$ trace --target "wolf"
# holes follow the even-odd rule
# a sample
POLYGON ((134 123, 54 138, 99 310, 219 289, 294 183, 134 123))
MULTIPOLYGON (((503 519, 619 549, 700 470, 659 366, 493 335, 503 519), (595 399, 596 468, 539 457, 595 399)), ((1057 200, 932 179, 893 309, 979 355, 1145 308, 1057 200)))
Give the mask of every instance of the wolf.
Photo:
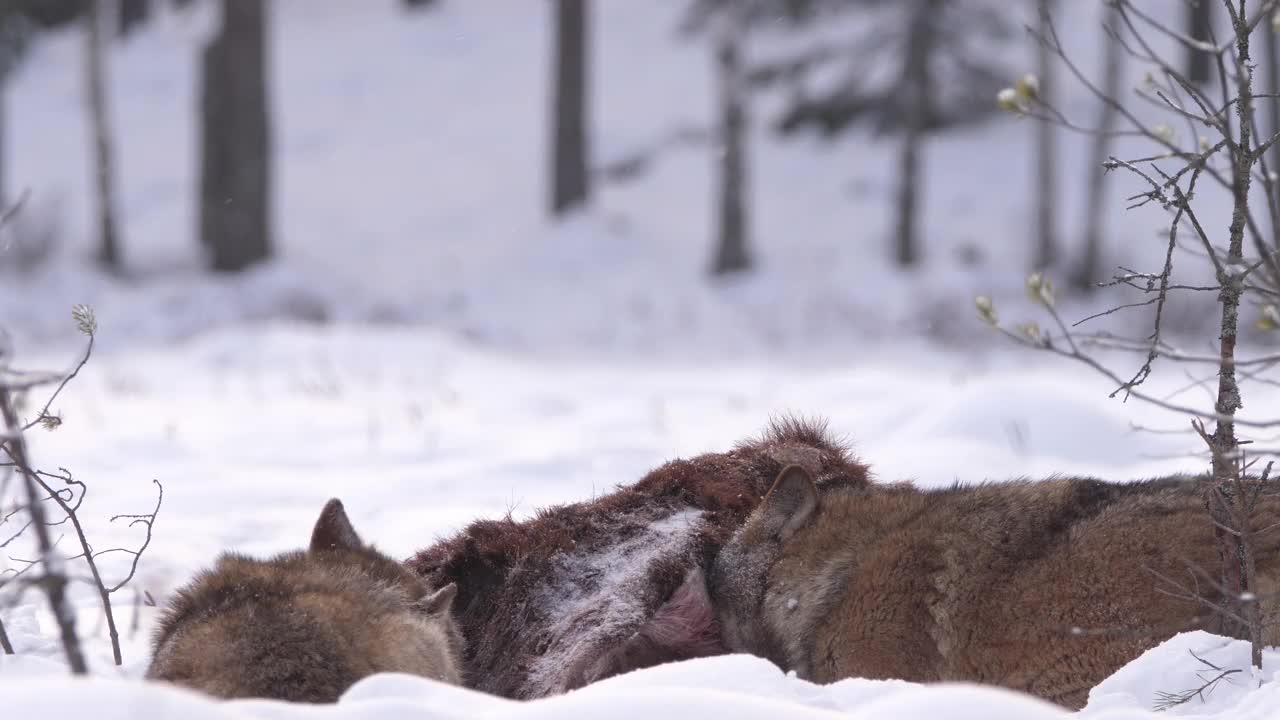
POLYGON ((361 541, 337 498, 326 503, 313 529, 309 548, 261 560, 230 552, 176 593, 164 612, 153 637, 153 658, 145 677, 189 687, 220 698, 264 698, 313 703, 333 702, 360 678, 380 672, 404 672, 460 685, 463 641, 451 611, 457 588, 453 583, 434 589, 403 565, 361 541))
MULTIPOLYGON (((1005 686, 1076 709, 1084 705, 1090 689, 1139 654, 1182 630, 1214 628, 1220 562, 1212 524, 1193 476, 1123 484, 1066 478, 922 490, 907 484, 820 488, 803 466, 783 468, 764 499, 718 554, 708 575, 708 589, 726 648, 763 657, 807 680, 824 683, 850 677, 928 682, 964 681, 1005 686)), ((1280 539, 1273 532, 1254 537, 1253 548, 1265 643, 1280 641, 1274 600, 1280 581, 1280 539)), ((1252 526, 1263 529, 1280 521, 1279 487, 1267 487, 1256 506, 1252 526)))
POLYGON ((611 676, 663 663, 725 653, 704 578, 716 553, 760 501, 783 467, 801 464, 823 488, 863 488, 869 483, 868 469, 817 419, 778 417, 762 433, 727 450, 671 460, 636 481, 588 501, 547 508, 527 520, 480 520, 412 557, 407 564, 433 585, 457 584, 456 614, 466 641, 464 661, 472 688, 507 698, 530 699, 564 692, 611 676))

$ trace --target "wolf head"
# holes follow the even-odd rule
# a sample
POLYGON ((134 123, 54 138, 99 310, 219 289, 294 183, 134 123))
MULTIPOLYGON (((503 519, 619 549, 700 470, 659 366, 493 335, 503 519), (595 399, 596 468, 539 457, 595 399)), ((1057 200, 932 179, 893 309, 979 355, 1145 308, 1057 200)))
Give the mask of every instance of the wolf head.
POLYGON ((314 527, 308 549, 261 560, 229 553, 175 594, 153 636, 153 658, 146 677, 190 687, 220 697, 262 697, 305 702, 333 702, 358 679, 379 672, 404 672, 459 684, 462 640, 451 613, 456 588, 452 583, 435 590, 396 561, 362 542, 351 524, 339 499, 328 501, 314 527))
POLYGON ((713 564, 708 583, 712 603, 715 608, 724 643, 731 651, 751 653, 784 665, 784 640, 775 636, 766 620, 765 602, 770 572, 782 553, 784 543, 811 521, 819 505, 818 491, 809 472, 799 465, 790 465, 781 471, 768 493, 744 524, 721 550, 713 564))

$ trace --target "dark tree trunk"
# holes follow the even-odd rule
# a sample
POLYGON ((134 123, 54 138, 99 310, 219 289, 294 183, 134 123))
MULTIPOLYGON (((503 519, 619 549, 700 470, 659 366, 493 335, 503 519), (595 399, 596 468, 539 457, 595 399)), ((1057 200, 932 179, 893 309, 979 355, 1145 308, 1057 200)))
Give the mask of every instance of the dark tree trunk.
POLYGON ((210 253, 216 237, 221 234, 222 216, 229 192, 226 178, 227 136, 221 129, 226 126, 227 105, 225 99, 224 62, 221 58, 225 51, 221 35, 215 35, 203 51, 200 78, 201 126, 200 242, 210 253))
POLYGON ((747 180, 747 170, 745 154, 746 112, 746 91, 741 58, 741 46, 744 30, 739 13, 731 7, 723 11, 716 41, 716 64, 719 87, 720 120, 719 169, 720 188, 717 245, 711 270, 717 275, 748 270, 752 266, 749 250, 745 199, 747 180))
MULTIPOLYGON (((9 210, 9 201, 7 177, 7 156, 4 151, 7 134, 7 95, 9 91, 8 83, 10 75, 9 67, 0 67, 0 215, 9 210)), ((4 49, 0 49, 0 53, 4 53, 4 49)))
POLYGON ((2 621, 0 621, 0 650, 6 655, 14 655, 15 651, 8 636, 2 621))
MULTIPOLYGON (((118 32, 121 37, 125 37, 132 31, 145 23, 149 15, 150 9, 150 0, 119 0, 118 11, 118 32)), ((89 0, 93 3, 98 0, 89 0)))
POLYGON ((920 133, 918 129, 909 125, 901 147, 900 160, 900 184, 898 196, 898 216, 895 249, 895 259, 900 266, 911 267, 919 263, 919 253, 916 220, 917 220, 920 133))
POLYGON ((921 254, 919 246, 917 225, 920 187, 920 162, 921 146, 931 113, 930 100, 933 90, 930 62, 935 39, 935 21, 941 0, 916 0, 910 20, 902 85, 904 96, 904 135, 900 158, 900 171, 895 244, 895 259, 900 266, 910 267, 919 263, 921 254))
MULTIPOLYGON (((1275 31, 1266 31, 1262 33, 1265 38, 1264 46, 1268 92, 1274 97, 1280 94, 1280 60, 1277 46, 1280 44, 1275 31)), ((1270 131, 1274 133, 1280 132, 1280 100, 1273 99, 1265 101, 1269 113, 1270 131)), ((1272 146, 1266 161, 1266 170, 1271 173, 1280 173, 1280 143, 1272 146)), ((1280 223, 1273 218, 1273 234, 1275 247, 1280 251, 1280 223)), ((1269 199, 1269 203, 1280 204, 1280 184, 1275 188, 1277 196, 1269 199)))
POLYGON ((89 0, 28 0, 24 2, 11 0, 4 0, 2 4, 7 6, 11 9, 18 9, 25 18, 33 22, 38 28, 49 29, 61 28, 78 21, 83 17, 89 5, 89 0))
POLYGON ((271 256, 271 141, 266 79, 266 15, 269 5, 261 0, 222 0, 223 26, 204 52, 202 75, 202 134, 201 243, 208 249, 211 268, 217 271, 238 271, 271 256))
MULTIPOLYGON (((1056 154, 1055 129, 1052 123, 1046 120, 1039 120, 1036 125, 1036 210, 1037 242, 1033 270, 1045 270, 1057 261, 1058 249, 1054 204, 1056 200, 1056 154)), ((1051 104, 1051 93, 1056 84, 1053 77, 1054 65, 1052 55, 1045 43, 1037 43, 1037 70, 1040 95, 1051 104)), ((1054 0, 1038 0, 1040 35, 1048 38, 1048 20, 1055 4, 1054 0)))
MULTIPOLYGON (((1192 0, 1187 6, 1187 34, 1192 38, 1199 41, 1210 42, 1212 23, 1211 5, 1213 0, 1192 0)), ((1211 73, 1211 58, 1209 54, 1188 48, 1186 72, 1187 77, 1192 83, 1203 84, 1209 82, 1211 73)))
POLYGON ((7 156, 4 152, 7 129, 7 94, 9 90, 9 81, 18 64, 22 51, 24 41, 17 14, 0 2, 0 215, 10 209, 7 179, 7 156))
POLYGON ((86 21, 88 25, 87 42, 85 51, 87 98, 90 113, 93 156, 94 184, 98 206, 97 221, 99 239, 98 262, 108 270, 118 271, 122 263, 116 211, 114 171, 114 156, 107 119, 104 44, 104 12, 99 2, 89 2, 86 21))
POLYGON ((586 119, 587 89, 587 0, 556 0, 555 47, 555 81, 553 107, 552 185, 551 210, 553 215, 560 215, 587 202, 590 194, 589 171, 589 154, 586 119))
MULTIPOLYGON (((1110 132, 1114 129, 1118 115, 1113 105, 1101 103, 1097 125, 1099 132, 1092 135, 1090 159, 1086 181, 1086 194, 1084 256, 1072 279, 1074 287, 1090 293, 1102 277, 1102 236, 1105 225, 1107 173, 1102 166, 1107 158, 1111 144, 1110 132)), ((1104 54, 1103 65, 1103 92, 1106 97, 1119 97, 1124 61, 1121 45, 1113 36, 1103 31, 1104 54)), ((1115 31, 1114 10, 1108 10, 1107 27, 1115 31)))

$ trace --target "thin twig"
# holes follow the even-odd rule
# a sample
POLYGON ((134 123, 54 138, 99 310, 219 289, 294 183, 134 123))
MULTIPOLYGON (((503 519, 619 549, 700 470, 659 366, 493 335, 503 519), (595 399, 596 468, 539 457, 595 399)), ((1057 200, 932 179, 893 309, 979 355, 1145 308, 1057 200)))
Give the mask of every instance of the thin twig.
MULTIPOLYGON (((67 579, 51 542, 37 488, 41 483, 28 462, 25 440, 21 436, 3 446, 16 464, 18 473, 23 477, 39 553, 45 572, 41 582, 58 625, 64 651, 72 673, 80 675, 87 674, 88 669, 75 628, 75 617, 66 598, 67 579)), ((7 429, 11 432, 19 428, 19 421, 13 409, 9 388, 0 384, 0 414, 7 429)))

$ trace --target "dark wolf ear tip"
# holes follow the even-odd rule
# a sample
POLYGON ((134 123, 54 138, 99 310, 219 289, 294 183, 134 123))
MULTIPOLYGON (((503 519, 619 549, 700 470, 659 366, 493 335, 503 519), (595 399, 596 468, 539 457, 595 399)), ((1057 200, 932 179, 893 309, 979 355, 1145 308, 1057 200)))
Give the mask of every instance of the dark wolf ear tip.
POLYGON ((309 547, 311 551, 338 549, 354 549, 362 547, 362 543, 349 520, 342 502, 337 498, 331 498, 324 506, 314 526, 309 547))

